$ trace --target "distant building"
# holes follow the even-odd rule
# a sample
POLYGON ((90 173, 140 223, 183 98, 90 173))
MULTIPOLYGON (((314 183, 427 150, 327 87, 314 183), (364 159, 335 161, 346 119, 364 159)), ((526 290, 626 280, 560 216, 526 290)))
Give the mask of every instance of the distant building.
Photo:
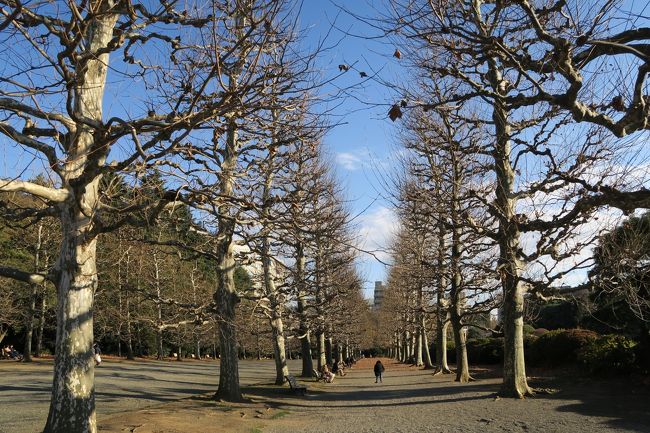
POLYGON ((374 294, 374 309, 376 310, 380 309, 383 301, 384 295, 384 291, 385 287, 381 281, 376 281, 375 283, 374 294))

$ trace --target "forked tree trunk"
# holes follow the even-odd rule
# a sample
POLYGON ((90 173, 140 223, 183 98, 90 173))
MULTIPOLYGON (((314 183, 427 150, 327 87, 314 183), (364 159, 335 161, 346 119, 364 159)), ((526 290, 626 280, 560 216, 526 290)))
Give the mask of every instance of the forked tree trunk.
MULTIPOLYGON (((61 247, 56 266, 57 308, 57 330, 52 395, 47 421, 44 429, 44 433, 95 433, 97 429, 95 414, 95 396, 93 346, 93 298, 97 285, 96 254, 96 237, 93 217, 97 210, 100 175, 88 169, 88 164, 100 166, 104 163, 107 149, 95 149, 94 130, 86 123, 79 122, 76 131, 71 136, 64 168, 64 186, 71 194, 67 201, 58 205, 62 234, 61 247)), ((101 3, 92 1, 92 6, 97 12, 86 33, 85 49, 93 56, 80 56, 81 60, 90 58, 85 65, 77 65, 78 82, 75 88, 74 107, 76 118, 102 121, 102 105, 108 61, 108 53, 96 55, 97 51, 105 48, 113 36, 113 31, 118 15, 110 12, 115 3, 109 0, 101 3)))

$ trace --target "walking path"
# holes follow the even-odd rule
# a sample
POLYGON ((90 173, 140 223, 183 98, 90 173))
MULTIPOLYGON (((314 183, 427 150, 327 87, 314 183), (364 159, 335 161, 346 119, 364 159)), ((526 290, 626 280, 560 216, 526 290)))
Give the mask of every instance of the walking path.
MULTIPOLYGON (((537 432, 541 433, 650 432, 650 389, 624 382, 578 379, 559 381, 533 382, 538 386, 559 388, 558 393, 522 400, 496 398, 501 379, 488 377, 485 370, 474 372, 481 380, 467 384, 456 384, 450 375, 433 377, 431 372, 383 360, 386 367, 383 383, 376 384, 372 370, 375 359, 361 360, 347 375, 330 384, 316 383, 311 380, 302 381, 310 389, 305 397, 292 395, 286 386, 281 388, 268 384, 273 375, 273 363, 269 361, 242 361, 240 367, 244 384, 258 384, 243 388, 251 402, 234 404, 210 400, 218 378, 216 363, 193 362, 181 363, 166 362, 106 363, 98 370, 97 401, 100 433, 177 433, 189 431, 211 432, 264 433, 309 432, 320 433, 481 432, 537 432)), ((48 386, 44 379, 51 374, 51 366, 36 365, 28 366, 0 364, 0 433, 23 433, 39 431, 47 414, 48 386)), ((300 361, 291 361, 290 370, 298 371, 300 361)))
POLYGON ((268 433, 280 433, 291 431, 320 433, 341 432, 373 433, 378 432, 408 433, 419 432, 572 432, 650 432, 650 394, 631 395, 629 389, 613 390, 609 384, 577 384, 555 394, 520 400, 496 398, 501 379, 486 379, 466 384, 455 383, 450 375, 433 377, 430 371, 410 368, 385 360, 386 370, 383 383, 375 384, 372 369, 373 360, 367 360, 327 388, 327 392, 303 399, 284 399, 278 408, 291 412, 289 416, 283 417, 281 422, 270 424, 261 431, 268 433))

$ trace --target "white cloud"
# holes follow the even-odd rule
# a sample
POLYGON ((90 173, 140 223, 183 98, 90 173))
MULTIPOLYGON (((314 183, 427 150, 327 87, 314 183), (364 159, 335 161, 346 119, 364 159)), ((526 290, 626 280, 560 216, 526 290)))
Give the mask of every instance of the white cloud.
POLYGON ((357 170, 362 167, 363 163, 361 157, 353 153, 347 152, 341 152, 336 154, 336 162, 345 169, 352 171, 357 170))
POLYGON ((359 242, 360 248, 364 250, 373 252, 379 260, 386 262, 390 261, 390 253, 387 251, 391 244, 393 237, 396 233, 399 226, 398 219, 393 210, 390 208, 382 206, 375 209, 359 218, 361 225, 359 233, 360 237, 359 242))

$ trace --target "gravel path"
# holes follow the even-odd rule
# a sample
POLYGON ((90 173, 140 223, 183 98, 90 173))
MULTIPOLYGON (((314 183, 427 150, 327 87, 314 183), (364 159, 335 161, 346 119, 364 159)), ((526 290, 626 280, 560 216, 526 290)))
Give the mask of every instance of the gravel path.
MULTIPOLYGON (((537 386, 560 389, 558 393, 521 400, 495 398, 501 379, 487 377, 486 371, 474 372, 481 380, 468 384, 456 384, 451 376, 432 376, 431 372, 384 361, 387 370, 383 382, 375 385, 371 367, 375 360, 364 360, 357 364, 346 377, 338 378, 333 385, 304 381, 310 390, 305 397, 293 396, 287 388, 279 389, 268 384, 275 374, 271 361, 241 361, 240 366, 242 384, 258 384, 244 389, 251 401, 239 405, 216 402, 205 397, 216 390, 218 378, 218 364, 214 362, 106 362, 97 371, 97 405, 100 430, 113 432, 172 433, 186 432, 189 424, 202 433, 241 432, 285 433, 289 432, 336 433, 495 432, 583 433, 610 432, 650 432, 650 390, 627 382, 572 380, 536 382, 537 386)), ((52 364, 46 363, 22 364, 1 362, 0 367, 0 433, 30 433, 41 431, 47 415, 52 364)), ((290 371, 299 371, 299 361, 290 361, 290 371)))
MULTIPOLYGON (((186 361, 182 362, 146 360, 128 361, 105 359, 101 366, 95 369, 96 383, 96 405, 99 420, 111 414, 137 410, 197 395, 216 392, 219 372, 218 362, 210 361, 186 361)), ((41 430, 45 424, 50 398, 53 365, 52 361, 38 360, 33 363, 19 363, 12 361, 0 361, 0 433, 33 433, 41 430)), ((252 384, 267 380, 274 375, 273 363, 266 361, 242 361, 240 369, 241 384, 252 384)))
POLYGON ((647 388, 643 394, 631 394, 629 389, 618 389, 610 383, 573 384, 554 394, 521 400, 495 398, 501 379, 487 379, 467 384, 456 384, 450 376, 432 376, 431 372, 396 365, 384 360, 387 369, 383 383, 375 384, 370 365, 355 367, 348 376, 338 379, 322 393, 311 393, 305 399, 291 397, 280 400, 278 409, 289 411, 289 415, 264 427, 263 433, 285 433, 289 431, 319 433, 342 432, 366 433, 375 432, 407 433, 422 432, 564 432, 571 433, 578 432, 650 432, 650 397, 647 388))

